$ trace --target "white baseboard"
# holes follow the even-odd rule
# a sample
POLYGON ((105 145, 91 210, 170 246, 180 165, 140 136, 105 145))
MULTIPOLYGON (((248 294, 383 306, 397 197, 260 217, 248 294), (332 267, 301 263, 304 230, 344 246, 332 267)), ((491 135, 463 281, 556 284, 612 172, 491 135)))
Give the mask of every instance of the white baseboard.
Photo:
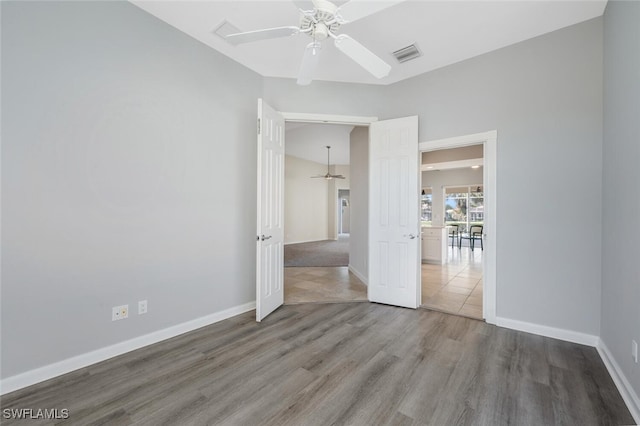
POLYGON ((8 393, 79 369, 152 344, 168 339, 255 309, 257 303, 253 301, 173 326, 109 346, 38 368, 4 379, 0 381, 0 395, 8 393))
POLYGON ((513 329, 547 337, 551 337, 570 342, 591 346, 596 348, 616 386, 633 417, 636 423, 640 425, 640 399, 603 341, 597 336, 587 334, 564 329, 555 328, 511 319, 496 317, 496 324, 498 326, 513 329))
POLYGON ((361 273, 350 264, 348 266, 348 270, 352 273, 361 281, 366 285, 368 286, 368 280, 364 277, 365 276, 361 273))
POLYGON ((611 353, 603 341, 600 338, 596 347, 596 348, 623 399, 637 424, 640 424, 640 399, 634 390, 611 353))
POLYGON ((600 337, 574 331, 552 327, 500 317, 496 317, 496 325, 502 327, 526 332, 534 334, 558 339, 570 342, 596 347, 600 337))

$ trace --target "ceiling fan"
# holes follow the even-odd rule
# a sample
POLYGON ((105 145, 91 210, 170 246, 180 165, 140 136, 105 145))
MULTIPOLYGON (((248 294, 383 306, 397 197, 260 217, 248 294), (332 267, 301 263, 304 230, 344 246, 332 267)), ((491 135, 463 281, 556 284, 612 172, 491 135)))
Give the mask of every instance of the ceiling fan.
POLYGON ((313 176, 310 178, 323 178, 328 180, 335 179, 344 179, 346 178, 342 175, 335 175, 330 173, 330 146, 326 146, 327 150, 328 150, 327 155, 327 173, 324 175, 319 175, 313 176))
MULTIPOLYGON (((226 35, 226 39, 234 45, 267 39, 291 36, 301 33, 306 34, 312 38, 312 42, 308 44, 304 52, 297 81, 298 85, 309 85, 313 79, 314 73, 322 46, 321 42, 328 38, 332 38, 336 47, 345 54, 378 79, 385 77, 390 73, 391 66, 364 46, 346 34, 337 34, 339 28, 343 25, 365 17, 405 0, 374 1, 368 0, 350 0, 339 7, 327 0, 313 0, 313 10, 300 9, 301 16, 299 26, 285 26, 226 35)), ((299 4, 306 2, 295 1, 299 4)))

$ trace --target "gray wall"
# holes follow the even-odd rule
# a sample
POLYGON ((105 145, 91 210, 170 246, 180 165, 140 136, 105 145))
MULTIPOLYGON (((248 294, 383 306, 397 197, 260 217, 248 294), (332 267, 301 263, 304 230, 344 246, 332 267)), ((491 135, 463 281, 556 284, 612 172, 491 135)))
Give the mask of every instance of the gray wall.
POLYGON ((425 141, 497 129, 497 316, 596 335, 600 326, 601 189, 602 118, 602 18, 573 26, 407 80, 386 88, 383 117, 420 114, 420 140, 425 141), (566 236, 568 229, 580 235, 566 244, 559 244, 558 235, 566 236), (570 194, 561 188, 572 188, 570 194))
MULTIPOLYGON (((2 3, 2 373, 4 377, 254 300, 255 156, 255 99, 261 95, 278 110, 390 117, 420 114, 420 141, 498 129, 498 316, 599 335, 601 290, 602 76, 602 19, 596 19, 423 75, 388 87, 320 82, 300 88, 293 80, 262 78, 129 4, 120 2, 2 3), (149 300, 149 314, 112 323, 109 316, 112 305, 149 300), (555 243, 569 229, 586 230, 570 245, 555 243), (572 214, 575 200, 594 206, 587 214, 572 214), (574 188, 569 196, 558 188, 574 188)), ((615 294, 618 301, 630 295, 615 294)))
POLYGON ((351 180, 350 187, 350 209, 351 221, 350 240, 349 267, 366 280, 368 280, 368 253, 369 195, 369 132, 367 127, 356 127, 351 131, 350 152, 350 176, 351 180))
POLYGON ((255 127, 256 101, 263 91, 261 77, 126 2, 2 2, 2 378, 255 300, 255 127), (129 303, 131 312, 128 320, 111 322, 111 306, 129 303), (135 312, 139 299, 148 299, 149 314, 138 316, 135 312))
POLYGON ((349 115, 366 116, 378 116, 383 109, 382 104, 387 101, 384 97, 384 87, 374 85, 339 83, 317 81, 308 86, 298 86, 295 80, 278 78, 264 78, 264 99, 277 110, 285 112, 294 112, 349 115))
POLYGON ((296 86, 294 81, 265 78, 265 98, 280 110, 377 116, 384 119, 418 114, 420 119, 420 140, 424 141, 492 130, 498 130, 497 175, 498 226, 497 233, 497 316, 596 335, 600 328, 601 245, 602 97, 602 19, 598 18, 514 45, 389 86, 378 86, 314 83, 307 90, 296 86), (571 229, 590 231, 580 234, 580 241, 570 245, 556 243, 558 235, 565 235, 568 224, 571 229), (574 212, 575 200, 584 200, 594 208, 586 214, 574 212), (561 187, 575 188, 570 195, 561 187))
POLYGON ((638 188, 640 177, 640 83, 640 2, 609 1, 604 16, 604 120, 603 163, 603 193, 602 314, 601 337, 636 392, 640 396, 640 366, 633 363, 630 352, 632 338, 640 344, 640 276, 637 265, 640 255, 640 228, 637 220, 640 216, 640 192, 638 188))
POLYGON ((443 149, 425 152, 422 153, 421 161, 422 165, 432 163, 436 163, 474 159, 482 159, 484 155, 483 151, 484 147, 481 143, 480 145, 474 145, 456 148, 443 149))

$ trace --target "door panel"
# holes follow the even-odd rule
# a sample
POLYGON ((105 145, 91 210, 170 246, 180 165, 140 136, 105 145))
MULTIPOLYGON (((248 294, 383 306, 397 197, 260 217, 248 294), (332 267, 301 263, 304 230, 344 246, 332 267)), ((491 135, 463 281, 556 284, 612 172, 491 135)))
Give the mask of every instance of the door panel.
POLYGON ((398 119, 375 122, 370 127, 370 224, 369 281, 368 292, 370 301, 413 308, 418 307, 420 262, 419 255, 420 250, 419 181, 418 117, 407 117, 398 119))
POLYGON ((284 234, 283 230, 284 182, 284 118, 260 98, 258 104, 258 150, 257 173, 258 177, 257 214, 256 320, 260 321, 283 304, 284 297, 283 278, 283 246, 284 234))

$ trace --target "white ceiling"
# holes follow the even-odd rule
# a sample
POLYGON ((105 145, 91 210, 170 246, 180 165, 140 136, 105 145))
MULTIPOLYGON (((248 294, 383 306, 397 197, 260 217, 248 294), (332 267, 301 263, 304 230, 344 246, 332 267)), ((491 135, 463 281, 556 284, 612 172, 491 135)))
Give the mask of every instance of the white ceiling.
POLYGON ((327 151, 326 146, 331 146, 330 155, 331 160, 330 165, 348 165, 350 160, 350 133, 354 126, 347 125, 293 123, 286 122, 285 154, 326 165, 327 161, 327 151))
MULTIPOLYGON (((379 84, 390 84, 515 43, 602 15, 607 0, 570 0, 532 1, 510 0, 497 1, 431 0, 408 0, 362 19, 342 26, 338 32, 348 34, 370 49, 392 66, 390 76, 377 80, 336 49, 330 40, 324 40, 320 64, 316 72, 316 80, 379 84), (397 63, 391 52, 416 42, 424 56, 402 64, 397 63)), ((296 4, 289 0, 271 1, 221 0, 189 1, 185 0, 163 1, 130 0, 137 6, 231 58, 266 77, 296 78, 305 47, 311 40, 304 33, 291 37, 268 40, 234 46, 212 32, 226 20, 243 31, 283 26, 298 25, 299 13, 296 4)))

